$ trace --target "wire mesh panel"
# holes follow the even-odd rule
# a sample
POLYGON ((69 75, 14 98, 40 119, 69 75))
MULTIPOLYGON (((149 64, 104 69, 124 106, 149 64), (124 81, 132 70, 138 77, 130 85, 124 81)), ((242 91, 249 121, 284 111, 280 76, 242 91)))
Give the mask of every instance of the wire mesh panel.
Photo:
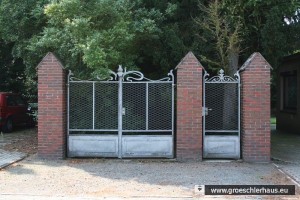
POLYGON ((93 84, 90 82, 70 82, 69 85, 69 108, 70 106, 69 113, 69 129, 92 129, 93 127, 93 84))
POLYGON ((139 83, 131 82, 124 82, 123 85, 123 130, 146 130, 146 83, 142 83, 138 82, 139 83))
POLYGON ((240 90, 240 81, 238 72, 232 77, 224 75, 224 70, 220 70, 218 76, 214 76, 210 78, 207 78, 208 75, 205 71, 204 80, 204 115, 203 122, 204 120, 203 149, 203 158, 232 158, 239 159, 240 157, 240 110, 240 90))
POLYGON ((209 110, 205 120, 206 124, 205 125, 206 130, 238 130, 238 107, 239 109, 238 102, 238 83, 206 83, 205 88, 205 94, 206 94, 205 98, 206 106, 209 110))
POLYGON ((172 130, 172 83, 149 83, 149 87, 148 90, 149 94, 148 103, 149 101, 148 108, 149 106, 148 129, 151 130, 172 130))
POLYGON ((68 104, 68 155, 74 157, 78 156, 91 157, 97 156, 104 157, 165 157, 172 158, 174 154, 173 151, 173 131, 174 90, 173 85, 175 81, 171 70, 167 77, 157 80, 152 80, 145 78, 141 72, 135 71, 126 71, 120 66, 117 73, 111 71, 111 77, 105 81, 94 80, 94 81, 76 79, 71 72, 69 73, 68 104))
POLYGON ((99 129, 110 130, 112 129, 117 130, 118 128, 118 83, 116 82, 96 82, 95 85, 95 120, 95 129, 99 129))

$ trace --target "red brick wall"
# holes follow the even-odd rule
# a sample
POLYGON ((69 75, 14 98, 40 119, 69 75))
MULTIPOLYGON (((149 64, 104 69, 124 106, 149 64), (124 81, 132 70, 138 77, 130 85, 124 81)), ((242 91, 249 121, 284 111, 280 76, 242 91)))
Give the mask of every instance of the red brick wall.
POLYGON ((176 67, 177 71, 177 123, 176 146, 176 155, 177 159, 182 160, 202 160, 202 66, 192 52, 189 52, 176 67))
MULTIPOLYGON (((242 88, 241 95, 241 128, 242 156, 243 160, 251 162, 270 162, 270 156, 270 66, 262 56, 258 53, 254 53, 246 62, 241 73, 242 88)), ((66 91, 66 73, 62 65, 56 57, 52 53, 48 53, 38 66, 38 102, 39 106, 38 143, 38 154, 40 158, 57 159, 63 159, 66 155, 66 100, 67 96, 66 91)), ((189 52, 176 67, 177 71, 177 119, 176 150, 176 157, 180 160, 202 160, 202 74, 203 68, 201 64, 193 54, 189 52)))
POLYGON ((42 158, 53 159, 61 159, 65 158, 66 150, 66 96, 67 98, 66 89, 66 74, 60 62, 52 53, 48 53, 37 67, 38 73, 38 156, 42 158))
POLYGON ((242 131, 241 135, 242 149, 242 157, 244 161, 253 162, 270 162, 270 133, 271 135, 270 126, 270 71, 271 67, 270 66, 260 53, 254 53, 246 62, 242 67, 244 69, 241 73, 241 125, 242 131))

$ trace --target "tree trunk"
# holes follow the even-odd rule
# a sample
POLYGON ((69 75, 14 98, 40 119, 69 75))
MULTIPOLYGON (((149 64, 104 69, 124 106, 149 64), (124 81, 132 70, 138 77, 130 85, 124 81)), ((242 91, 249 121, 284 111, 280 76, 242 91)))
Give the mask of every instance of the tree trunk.
MULTIPOLYGON (((230 130, 237 129, 237 116, 238 112, 237 101, 238 100, 237 93, 238 92, 235 86, 238 84, 224 84, 224 91, 223 112, 223 124, 224 130, 230 130)), ((227 71, 227 75, 231 77, 233 77, 236 72, 237 72, 238 66, 238 61, 239 57, 238 53, 232 52, 229 57, 229 68, 227 71)))

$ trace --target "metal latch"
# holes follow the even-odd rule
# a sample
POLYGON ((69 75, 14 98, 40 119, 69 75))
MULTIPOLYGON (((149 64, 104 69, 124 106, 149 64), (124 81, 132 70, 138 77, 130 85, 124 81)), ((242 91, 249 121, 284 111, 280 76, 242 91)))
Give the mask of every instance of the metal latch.
POLYGON ((208 111, 209 111, 213 110, 211 108, 203 107, 202 108, 202 116, 207 116, 208 115, 208 111))
POLYGON ((122 111, 122 115, 125 115, 125 110, 126 110, 123 106, 122 111))

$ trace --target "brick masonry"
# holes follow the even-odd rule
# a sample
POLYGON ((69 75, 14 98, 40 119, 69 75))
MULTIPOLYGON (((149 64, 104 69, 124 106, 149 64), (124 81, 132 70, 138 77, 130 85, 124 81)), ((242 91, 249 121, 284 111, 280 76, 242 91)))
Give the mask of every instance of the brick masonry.
POLYGON ((203 68, 201 64, 197 59, 192 52, 189 52, 181 61, 176 67, 177 71, 177 123, 176 146, 176 155, 177 159, 182 160, 202 160, 202 74, 203 68))
MULTIPOLYGON (((258 53, 253 53, 241 68, 241 130, 242 156, 243 160, 250 162, 270 162, 270 66, 264 58, 258 53)), ((55 159, 63 159, 66 155, 66 127, 67 123, 66 116, 66 101, 67 97, 66 88, 66 73, 61 63, 52 53, 48 53, 37 67, 38 73, 38 92, 39 114, 38 137, 38 154, 40 158, 55 159)), ((176 127, 176 156, 178 160, 202 160, 202 89, 203 67, 191 51, 189 52, 176 67, 177 71, 177 114, 176 118, 177 122, 176 127)))
POLYGON ((267 61, 263 57, 260 53, 253 53, 242 67, 241 76, 241 124, 242 160, 249 162, 270 162, 270 136, 271 132, 270 127, 270 71, 271 67, 267 61))
POLYGON ((67 125, 66 116, 66 100, 67 96, 66 89, 66 73, 61 63, 55 56, 53 53, 48 53, 43 59, 40 63, 37 68, 38 78, 38 119, 38 155, 40 158, 55 159, 64 159, 66 154, 66 123, 67 125))

